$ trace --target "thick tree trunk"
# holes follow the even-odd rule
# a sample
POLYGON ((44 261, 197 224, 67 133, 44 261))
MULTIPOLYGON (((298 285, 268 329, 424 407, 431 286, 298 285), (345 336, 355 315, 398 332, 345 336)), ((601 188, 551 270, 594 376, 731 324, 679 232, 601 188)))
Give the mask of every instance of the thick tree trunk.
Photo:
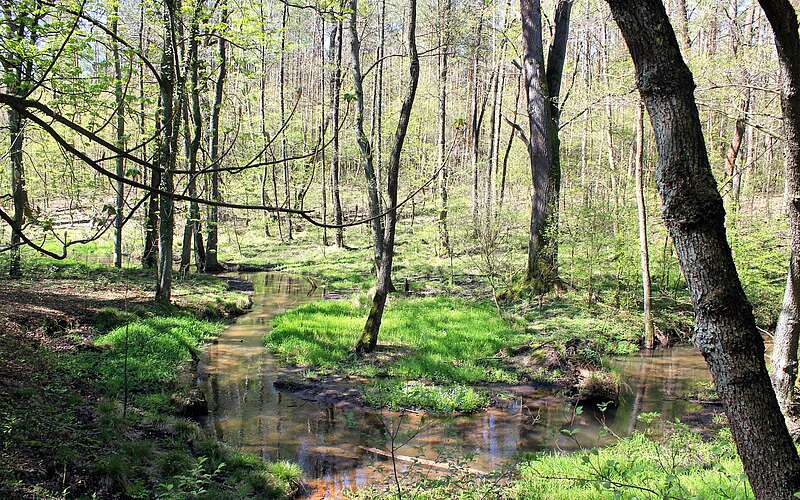
MULTIPOLYGON (((119 5, 115 3, 111 17, 111 29, 113 36, 111 43, 114 69, 114 87, 116 122, 115 144, 118 149, 124 150, 125 125, 124 111, 125 107, 123 92, 121 61, 118 43, 116 39, 118 32, 119 5)), ((124 183, 119 180, 116 184, 115 226, 114 245, 114 265, 118 268, 122 267, 122 243, 124 196, 124 183)), ((124 164, 124 158, 118 154, 115 161, 116 175, 120 177, 125 177, 124 164)))
POLYGON ((356 354, 362 355, 366 352, 372 352, 377 345, 378 335, 388 294, 391 289, 391 277, 394 253, 395 235, 397 220, 398 184, 401 156, 416 95, 419 78, 420 66, 416 43, 416 0, 410 0, 410 10, 408 20, 408 45, 410 78, 401 108, 393 146, 387 169, 387 178, 388 210, 384 235, 383 250, 379 267, 376 290, 368 318, 361 336, 355 348, 356 354))
MULTIPOLYGON (((335 60, 332 78, 332 100, 331 104, 332 124, 332 131, 333 135, 332 142, 333 149, 331 167, 331 187, 335 226, 343 225, 343 216, 340 192, 340 136, 339 132, 340 122, 340 100, 342 76, 342 51, 343 25, 342 21, 338 21, 334 30, 332 43, 335 47, 335 60)), ((344 244, 344 231, 343 227, 336 227, 336 247, 342 248, 344 244)))
POLYGON ((695 344, 706 359, 730 423, 734 439, 753 490, 758 498, 791 498, 800 487, 800 460, 788 432, 772 389, 764 360, 764 344, 756 328, 751 306, 741 286, 726 237, 723 204, 711 171, 698 112, 693 94, 695 86, 691 73, 682 58, 677 41, 662 3, 657 0, 609 0, 613 15, 623 34, 634 61, 639 89, 650 115, 660 156, 655 179, 662 198, 662 215, 672 237, 695 309, 695 344))
POLYGON ((783 303, 774 338, 774 348, 772 358, 772 380, 780 406, 786 415, 793 402, 797 374, 798 338, 800 334, 800 37, 796 12, 789 0, 759 0, 774 31, 776 47, 784 74, 781 101, 783 116, 783 129, 785 137, 785 169, 787 196, 787 209, 790 223, 791 251, 787 282, 783 303))
POLYGON ((558 133, 559 123, 559 95, 567 42, 572 1, 560 0, 556 8, 556 28, 548 58, 548 66, 544 64, 541 15, 541 2, 537 0, 522 0, 520 4, 523 33, 525 87, 527 98, 527 113, 529 125, 528 150, 532 179, 531 211, 526 278, 533 289, 540 291, 547 289, 558 280, 557 247, 558 214, 561 176, 558 133))
POLYGON ((360 62, 360 41, 357 26, 357 20, 358 0, 349 0, 349 6, 350 10, 349 27, 351 42, 352 72, 353 73, 356 108, 355 131, 359 147, 367 185, 370 215, 373 219, 371 223, 374 246, 375 268, 378 273, 384 249, 383 237, 384 231, 384 224, 379 216, 381 212, 379 196, 379 189, 374 167, 374 161, 371 143, 364 130, 364 121, 365 109, 364 104, 363 81, 360 62))
POLYGON ((169 194, 159 197, 158 258, 156 300, 166 303, 171 302, 174 226, 174 200, 171 195, 174 191, 174 174, 177 149, 178 133, 180 126, 180 110, 175 107, 175 76, 176 72, 175 59, 175 28, 174 24, 175 5, 174 0, 166 0, 164 4, 164 24, 163 49, 161 65, 161 81, 160 88, 162 133, 160 139, 159 166, 163 169, 161 177, 160 190, 169 194))
MULTIPOLYGON (((219 142, 220 116, 224 94, 224 86, 227 73, 227 42, 225 37, 222 33, 218 38, 218 52, 219 72, 215 84, 215 91, 211 114, 209 130, 210 136, 210 164, 212 169, 220 169, 220 153, 219 142)), ((218 257, 219 208, 211 205, 208 212, 206 250, 204 272, 217 272, 222 270, 218 257)), ((220 201, 220 172, 212 170, 210 183, 212 201, 220 201)), ((227 0, 222 0, 220 22, 223 26, 227 24, 228 16, 228 7, 227 0)))
POLYGON ((440 0, 440 13, 439 17, 441 24, 439 31, 439 43, 441 52, 439 56, 439 82, 438 132, 437 145, 438 160, 437 168, 441 168, 438 179, 439 201, 438 224, 438 233, 441 250, 441 255, 446 256, 451 253, 448 225, 448 167, 444 166, 446 159, 447 103, 447 97, 448 87, 447 83, 448 71, 449 31, 451 0, 440 0))
POLYGON ((640 102, 637 111, 635 174, 635 190, 637 206, 637 217, 639 233, 640 251, 640 263, 642 279, 643 299, 644 345, 646 349, 653 349, 655 345, 655 332, 651 309, 651 285, 649 261, 648 236, 646 206, 644 196, 643 169, 644 163, 644 112, 643 103, 640 102))

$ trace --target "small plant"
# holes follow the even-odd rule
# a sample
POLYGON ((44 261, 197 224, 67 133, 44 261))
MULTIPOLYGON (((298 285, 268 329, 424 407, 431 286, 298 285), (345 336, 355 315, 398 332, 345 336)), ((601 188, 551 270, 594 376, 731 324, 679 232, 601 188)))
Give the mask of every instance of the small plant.
POLYGON ((156 489, 156 498, 160 500, 182 500, 188 498, 197 498, 207 493, 207 488, 221 472, 225 465, 224 463, 219 464, 213 471, 209 472, 205 469, 206 457, 199 457, 192 467, 182 474, 177 475, 167 482, 160 483, 156 489))

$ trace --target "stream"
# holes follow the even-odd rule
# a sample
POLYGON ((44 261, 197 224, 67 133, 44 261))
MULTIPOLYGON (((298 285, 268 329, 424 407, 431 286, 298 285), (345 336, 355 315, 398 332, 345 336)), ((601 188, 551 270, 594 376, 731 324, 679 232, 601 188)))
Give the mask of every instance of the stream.
MULTIPOLYGON (((455 462, 484 471, 491 471, 511 463, 521 453, 552 449, 571 450, 605 445, 615 439, 604 427, 621 437, 631 434, 640 424, 636 417, 643 412, 659 412, 664 420, 671 420, 700 410, 701 406, 682 399, 694 382, 710 380, 704 360, 691 347, 681 347, 613 360, 612 364, 620 373, 623 385, 619 407, 602 412, 590 408, 577 415, 572 401, 550 390, 528 387, 515 390, 516 398, 503 409, 492 409, 472 415, 446 418, 349 408, 306 401, 274 388, 273 383, 283 370, 263 346, 263 337, 269 331, 271 318, 280 313, 324 296, 324 291, 313 288, 305 279, 280 273, 253 273, 236 276, 254 282, 253 306, 250 312, 238 318, 207 351, 200 366, 199 377, 208 399, 210 412, 205 423, 220 440, 242 451, 256 454, 268 460, 286 459, 301 464, 310 488, 310 498, 334 498, 350 488, 387 484, 392 474, 389 462, 364 448, 391 450, 391 440, 386 429, 400 428, 399 441, 415 433, 415 437, 397 453, 408 456, 422 457, 440 463, 455 462), (571 436, 563 434, 561 429, 572 429, 571 436)), ((405 464, 400 467, 401 474, 430 473, 420 466, 405 464)))

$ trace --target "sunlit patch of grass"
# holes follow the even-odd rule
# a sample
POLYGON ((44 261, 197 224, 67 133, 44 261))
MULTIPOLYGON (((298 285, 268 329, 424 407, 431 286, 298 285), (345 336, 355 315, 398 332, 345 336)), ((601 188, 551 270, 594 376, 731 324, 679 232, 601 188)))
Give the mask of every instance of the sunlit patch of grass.
POLYGON ((123 389, 127 359, 127 374, 129 388, 135 392, 141 392, 165 383, 175 382, 179 372, 177 368, 192 359, 192 352, 197 350, 201 343, 218 335, 223 329, 223 324, 185 317, 156 317, 139 320, 117 328, 95 340, 96 345, 101 348, 99 352, 82 352, 62 360, 63 366, 78 377, 91 377, 99 381, 102 387, 111 394, 119 393, 123 389))
POLYGON ((408 382, 393 381, 395 382, 379 382, 367 387, 365 391, 365 400, 372 406, 389 408, 394 410, 407 409, 423 409, 437 413, 474 412, 485 407, 489 404, 489 400, 484 391, 478 390, 468 386, 460 385, 441 386, 424 384, 412 381, 408 382))
POLYGON ((525 462, 519 469, 520 479, 509 492, 513 498, 565 500, 635 498, 753 498, 729 432, 724 430, 713 440, 706 442, 696 433, 683 429, 672 434, 664 440, 655 440, 644 434, 638 433, 609 447, 570 454, 547 453, 525 462))
POLYGON ((439 297, 431 298, 393 300, 384 314, 377 352, 360 361, 352 357, 353 348, 364 325, 367 309, 348 301, 321 301, 305 305, 275 318, 272 331, 266 338, 267 346, 288 362, 303 366, 332 367, 360 371, 371 365, 377 368, 373 372, 407 380, 426 380, 446 384, 488 382, 512 382, 516 380, 515 372, 495 359, 496 353, 514 341, 518 334, 503 321, 489 304, 465 301, 461 299, 439 297))

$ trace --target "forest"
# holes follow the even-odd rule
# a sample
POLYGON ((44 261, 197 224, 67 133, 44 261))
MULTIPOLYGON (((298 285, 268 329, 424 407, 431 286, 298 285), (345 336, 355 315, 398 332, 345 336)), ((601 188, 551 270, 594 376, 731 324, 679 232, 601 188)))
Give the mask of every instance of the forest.
POLYGON ((800 403, 797 386, 800 339, 800 38, 797 0, 195 0, 0 0, 0 498, 51 499, 84 498, 220 499, 239 498, 587 499, 794 498, 800 495, 800 403))

